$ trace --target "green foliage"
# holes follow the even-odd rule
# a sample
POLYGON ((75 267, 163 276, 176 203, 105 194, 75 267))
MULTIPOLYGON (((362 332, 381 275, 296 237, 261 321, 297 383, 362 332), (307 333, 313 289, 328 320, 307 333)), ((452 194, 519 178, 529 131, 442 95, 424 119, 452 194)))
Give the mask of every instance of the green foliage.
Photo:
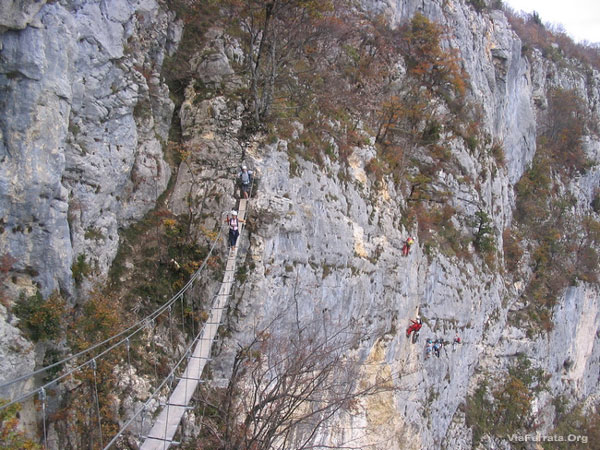
POLYGON ((533 399, 533 393, 538 392, 546 387, 547 376, 542 369, 532 368, 530 360, 524 354, 519 354, 507 373, 495 388, 491 389, 485 381, 481 383, 472 395, 467 397, 466 410, 467 425, 473 430, 473 448, 477 448, 484 434, 503 438, 525 428, 530 420, 531 403, 533 399))
POLYGON ((520 233, 528 238, 532 274, 523 295, 528 304, 523 314, 517 316, 520 322, 529 322, 532 332, 552 329, 551 309, 565 288, 580 281, 595 282, 598 278, 598 240, 596 231, 598 227, 593 218, 577 215, 572 211, 576 201, 572 195, 558 192, 560 183, 553 181, 553 177, 559 178, 565 186, 574 174, 584 172, 589 165, 583 149, 582 139, 589 122, 581 101, 573 91, 554 89, 549 94, 549 107, 544 119, 538 139, 538 148, 531 167, 515 186, 517 196, 515 216, 520 233))
POLYGON ((427 205, 425 202, 418 201, 409 203, 409 207, 403 212, 403 217, 402 222, 406 229, 411 229, 416 224, 420 244, 427 252, 431 252, 435 248, 450 256, 457 256, 461 258, 467 258, 468 254, 467 250, 469 238, 460 234, 451 221, 457 212, 449 205, 440 206, 435 203, 427 205))
POLYGON ((490 152, 499 167, 505 167, 506 163, 506 161, 503 147, 498 144, 494 144, 490 150, 490 152))
POLYGON ((501 386, 493 392, 494 402, 495 421, 493 431, 496 436, 506 436, 515 432, 525 426, 529 416, 532 398, 527 385, 519 378, 512 375, 509 375, 501 386))
POLYGON ((404 49, 409 73, 424 83, 431 89, 440 92, 448 92, 446 87, 450 86, 454 94, 464 95, 466 87, 465 83, 467 78, 465 73, 460 69, 457 54, 443 49, 441 43, 445 35, 445 30, 438 24, 433 22, 418 12, 413 18, 404 39, 406 45, 404 49))
POLYGON ((596 405, 594 409, 591 407, 585 412, 582 404, 578 404, 567 412, 568 406, 568 401, 564 396, 556 397, 553 403, 556 409, 556 415, 555 426, 550 434, 564 436, 578 436, 582 439, 576 442, 554 442, 542 443, 542 447, 546 450, 562 450, 586 448, 592 443, 600 442, 600 416, 599 409, 600 405, 596 405))
POLYGON ((91 292, 89 298, 83 306, 81 314, 77 318, 71 329, 68 337, 72 347, 78 351, 82 350, 119 332, 123 329, 124 321, 126 315, 119 301, 97 290, 91 292))
POLYGON ((84 278, 91 274, 92 272, 91 266, 86 262, 86 258, 85 254, 79 254, 76 260, 71 267, 72 274, 75 281, 76 285, 80 285, 84 278))
POLYGON ((596 189, 594 192, 594 195, 590 205, 593 210, 596 214, 600 214, 600 189, 596 189))
POLYGON ((13 307, 13 311, 20 320, 20 326, 34 342, 45 340, 51 341, 56 339, 60 336, 63 326, 63 318, 65 311, 65 302, 57 292, 54 293, 45 301, 39 291, 34 295, 26 298, 23 293, 20 298, 13 307))
POLYGON ((475 218, 473 220, 473 225, 476 229, 474 241, 475 248, 482 253, 490 253, 496 250, 494 231, 490 217, 485 211, 481 210, 475 214, 475 218))
MULTIPOLYGON (((101 427, 103 436, 114 436, 118 428, 117 408, 115 406, 115 393, 119 391, 117 387, 117 378, 114 367, 126 357, 124 346, 118 346, 110 352, 94 359, 93 364, 87 364, 73 374, 74 387, 65 393, 64 401, 55 415, 58 419, 56 425, 60 433, 64 422, 68 422, 68 431, 72 434, 76 448, 85 448, 92 442, 98 442, 99 434, 97 421, 89 421, 89 412, 98 408, 102 420, 101 427)), ((73 352, 79 352, 107 339, 124 330, 127 323, 132 323, 120 300, 115 296, 106 294, 98 290, 93 290, 84 305, 75 315, 68 329, 67 340, 73 352)), ((96 350, 96 354, 106 349, 107 344, 96 350)), ((87 353, 86 358, 91 356, 87 353)))
MULTIPOLYGON (((21 408, 20 404, 14 404, 1 410, 0 411, 0 448, 7 450, 37 450, 42 448, 40 445, 27 438, 24 433, 18 430, 19 419, 18 415, 21 408)), ((0 406, 7 404, 6 400, 0 399, 0 406)))
POLYGON ((440 138, 441 126, 439 122, 435 119, 429 121, 423 131, 422 138, 422 144, 427 145, 436 143, 440 138))
POLYGON ((509 375, 514 378, 522 382, 530 390, 535 393, 537 393, 547 388, 547 376, 542 368, 532 368, 532 363, 526 355, 522 353, 518 353, 516 359, 513 365, 509 369, 509 375))
POLYGON ((87 240, 102 240, 105 238, 102 232, 96 228, 90 227, 85 231, 84 238, 87 240))
MULTIPOLYGON (((149 212, 145 218, 122 232, 122 242, 109 274, 111 289, 115 290, 123 288, 122 284, 125 279, 129 281, 124 297, 127 304, 138 307, 141 302, 145 308, 151 308, 153 304, 162 303, 181 288, 198 268, 208 253, 208 247, 195 242, 192 232, 202 234, 208 241, 214 238, 214 232, 194 223, 192 217, 188 215, 177 216, 165 209, 159 208, 157 210, 149 212), (133 271, 126 267, 128 261, 134 263, 133 271)), ((216 255, 208 261, 208 270, 212 270, 216 277, 222 269, 223 263, 216 255)))
POLYGON ((493 404, 489 393, 487 384, 484 380, 477 388, 473 394, 467 397, 466 406, 466 423, 468 427, 472 429, 473 436, 472 447, 475 448, 479 445, 483 436, 492 433, 494 427, 493 404))
POLYGON ((485 0, 468 0, 468 3, 472 5, 477 12, 480 12, 486 9, 486 4, 485 0))
POLYGON ((254 262, 250 261, 240 265, 236 271, 236 280, 240 285, 246 282, 249 272, 253 270, 255 266, 254 262))

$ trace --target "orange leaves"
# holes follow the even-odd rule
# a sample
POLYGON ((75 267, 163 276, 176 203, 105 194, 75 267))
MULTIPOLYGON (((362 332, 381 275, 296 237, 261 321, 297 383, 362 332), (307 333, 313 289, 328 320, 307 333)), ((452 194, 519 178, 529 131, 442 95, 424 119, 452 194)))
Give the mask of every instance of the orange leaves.
POLYGON ((63 318, 65 310, 65 302, 58 292, 53 293, 46 301, 39 292, 34 295, 26 298, 24 294, 13 307, 13 311, 21 321, 20 326, 24 327, 29 336, 34 342, 48 340, 53 340, 58 338, 62 331, 63 318))
POLYGON ((588 161, 582 145, 582 139, 590 122, 589 115, 584 108, 586 103, 573 90, 553 89, 549 92, 548 109, 544 121, 544 125, 538 141, 551 159, 554 168, 564 172, 569 175, 576 171, 581 172, 586 168, 588 161))
POLYGON ((90 298, 83 306, 83 310, 81 316, 75 320, 70 338, 76 349, 84 349, 97 342, 101 342, 108 337, 116 334, 123 329, 123 324, 125 319, 121 304, 118 300, 109 297, 98 291, 94 291, 90 294, 90 298))
MULTIPOLYGON (((10 450, 24 449, 27 450, 39 449, 42 447, 31 440, 27 439, 24 433, 18 428, 19 420, 19 413, 21 408, 20 404, 14 404, 0 411, 0 448, 10 450)), ((7 402, 4 400, 0 400, 0 405, 1 405, 7 402)))
POLYGON ((438 91, 444 91, 447 85, 451 86, 454 94, 462 97, 465 93, 468 76, 461 68, 457 51, 444 49, 441 44, 443 40, 447 38, 447 34, 441 26, 431 21, 421 14, 415 14, 410 27, 406 32, 403 40, 404 44, 404 53, 410 75, 422 81, 428 88, 438 91))

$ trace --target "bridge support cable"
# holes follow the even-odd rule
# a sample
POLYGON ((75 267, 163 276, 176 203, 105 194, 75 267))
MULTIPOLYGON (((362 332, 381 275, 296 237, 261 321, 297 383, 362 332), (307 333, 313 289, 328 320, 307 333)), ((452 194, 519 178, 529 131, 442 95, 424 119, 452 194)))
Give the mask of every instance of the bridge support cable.
MULTIPOLYGON (((182 357, 178 361, 170 372, 155 389, 146 400, 142 406, 122 425, 120 429, 104 449, 108 449, 119 440, 119 439, 129 428, 135 421, 138 421, 138 428, 142 433, 146 428, 146 416, 148 412, 152 410, 151 403, 158 402, 162 391, 171 383, 174 378, 178 379, 186 379, 183 377, 176 377, 175 374, 187 362, 194 357, 192 356, 192 349, 201 341, 208 323, 204 322, 198 333, 194 338, 187 346, 182 357)), ((211 307, 216 305, 218 295, 212 297, 211 307)), ((200 375, 197 377, 188 379, 194 379, 201 383, 200 375)), ((140 436, 145 440, 148 436, 140 436)), ((209 361, 211 358, 201 358, 209 361)), ((162 441, 162 439, 156 439, 154 440, 162 441)))
MULTIPOLYGON (((182 318, 186 319, 184 302, 192 300, 186 294, 197 280, 222 237, 226 226, 220 226, 211 241, 209 251, 201 265, 182 289, 169 300, 149 314, 124 330, 88 348, 50 365, 8 381, 0 382, 0 396, 10 400, 0 406, 0 412, 14 404, 27 403, 35 410, 36 420, 40 428, 40 443, 46 448, 57 448, 56 429, 51 433, 51 418, 57 410, 70 415, 72 407, 81 408, 81 404, 69 406, 63 402, 64 391, 59 387, 63 383, 73 383, 80 386, 82 382, 76 374, 89 371, 88 387, 89 403, 87 422, 92 426, 88 431, 88 438, 101 448, 109 448, 104 446, 109 437, 102 428, 106 418, 101 409, 99 391, 102 380, 96 372, 96 363, 119 351, 123 351, 130 387, 133 375, 132 364, 132 340, 141 336, 149 331, 153 335, 155 331, 152 326, 161 315, 166 319, 168 313, 169 337, 173 340, 172 320, 177 318, 173 314, 172 304, 176 301, 182 301, 182 318), (50 380, 40 376, 51 371, 55 373, 50 380), (36 381, 43 380, 41 387, 36 381), (88 358, 83 362, 79 363, 83 358, 88 358)), ((133 418, 143 428, 145 419, 148 427, 147 419, 138 411, 133 418)), ((196 329, 195 317, 193 313, 191 327, 181 324, 189 331, 196 329)), ((191 333, 192 344, 188 338, 183 346, 193 345, 196 335, 191 333)), ((144 403, 145 411, 152 411, 156 407, 144 403)), ((73 424, 68 422, 65 427, 70 428, 73 424)), ((124 432, 119 431, 116 439, 124 432)), ((194 300, 191 307, 196 308, 194 300)), ((181 348, 177 353, 181 356, 181 348)))
MULTIPOLYGON (((187 368, 170 396, 166 406, 162 410, 140 448, 142 450, 165 450, 173 441, 174 437, 184 413, 189 409, 189 405, 199 383, 206 362, 210 359, 212 345, 221 322, 224 309, 230 294, 231 288, 235 280, 234 275, 239 244, 231 249, 229 255, 222 283, 210 313, 209 318, 205 324, 192 354, 189 358, 187 368)), ((238 218, 245 220, 247 199, 240 199, 238 218)))
POLYGON ((42 388, 45 392, 50 387, 66 379, 76 372, 90 365, 92 361, 101 358, 121 345, 129 347, 129 340, 140 333, 152 322, 170 308, 174 302, 185 299, 184 294, 192 287, 204 269, 226 227, 220 227, 212 241, 210 249, 202 264, 183 287, 168 301, 146 316, 124 330, 75 354, 32 372, 4 382, 0 386, 0 397, 12 397, 10 401, 0 405, 0 411, 16 403, 21 403, 30 399, 41 392, 42 388), (33 380, 38 376, 52 369, 56 370, 86 355, 90 355, 82 364, 75 364, 68 370, 39 387, 33 388, 22 394, 2 395, 9 387, 21 382, 25 387, 29 384, 28 380, 33 380), (97 354, 91 354, 95 350, 99 350, 97 354))

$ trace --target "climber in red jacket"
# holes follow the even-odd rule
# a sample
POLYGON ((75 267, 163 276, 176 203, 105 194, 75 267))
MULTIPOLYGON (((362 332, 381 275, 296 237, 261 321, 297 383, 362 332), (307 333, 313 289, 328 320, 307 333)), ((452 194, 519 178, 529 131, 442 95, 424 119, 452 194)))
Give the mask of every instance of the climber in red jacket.
POLYGON ((414 240, 412 237, 408 237, 403 246, 402 251, 402 255, 404 256, 408 256, 409 253, 412 245, 414 244, 414 240))
POLYGON ((421 317, 417 316, 415 321, 411 319, 412 325, 406 329, 406 336, 409 337, 412 331, 417 332, 418 332, 422 326, 422 322, 421 317))

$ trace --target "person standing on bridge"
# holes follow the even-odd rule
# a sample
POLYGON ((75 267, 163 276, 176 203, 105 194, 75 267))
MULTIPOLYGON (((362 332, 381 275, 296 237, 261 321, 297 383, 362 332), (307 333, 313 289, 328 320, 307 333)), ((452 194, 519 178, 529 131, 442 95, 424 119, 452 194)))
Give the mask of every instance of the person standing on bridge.
POLYGON ((238 213, 234 209, 229 216, 228 214, 226 221, 229 226, 229 245, 230 249, 234 250, 236 246, 238 235, 239 237, 239 223, 245 223, 245 221, 238 218, 238 213))
POLYGON ((253 172, 248 169, 246 165, 243 165, 240 172, 238 174, 238 178, 240 179, 241 189, 241 195, 244 199, 248 198, 250 193, 252 182, 253 172))

